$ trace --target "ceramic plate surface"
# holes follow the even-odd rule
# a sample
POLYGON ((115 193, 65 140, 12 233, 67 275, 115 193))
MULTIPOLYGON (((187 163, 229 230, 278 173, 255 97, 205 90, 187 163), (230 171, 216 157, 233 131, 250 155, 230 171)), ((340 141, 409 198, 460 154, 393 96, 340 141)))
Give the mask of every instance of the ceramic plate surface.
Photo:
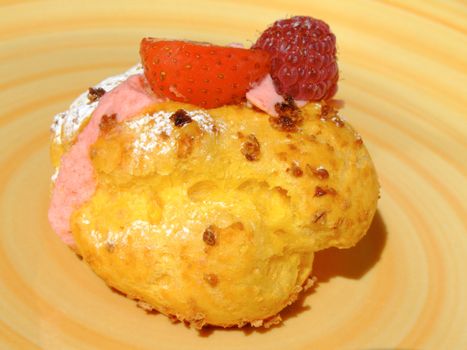
POLYGON ((366 1, 254 0, 222 1, 37 1, 1 0, 0 10, 0 349, 7 349, 256 349, 467 349, 467 185, 466 181, 467 129, 467 4, 463 1, 366 1), (53 115, 65 109, 79 93, 108 76, 122 72, 138 61, 139 40, 144 36, 210 41, 219 44, 238 42, 250 45, 262 30, 276 19, 296 14, 309 15, 326 20, 338 38, 340 87, 337 97, 346 103, 342 114, 361 134, 376 164, 382 188, 378 211, 368 234, 354 249, 343 251, 332 249, 317 254, 314 273, 318 280, 316 287, 283 312, 283 325, 267 330, 233 330, 211 329, 199 333, 158 314, 146 314, 131 301, 112 291, 52 233, 46 218, 52 169, 48 156, 49 130, 53 115))

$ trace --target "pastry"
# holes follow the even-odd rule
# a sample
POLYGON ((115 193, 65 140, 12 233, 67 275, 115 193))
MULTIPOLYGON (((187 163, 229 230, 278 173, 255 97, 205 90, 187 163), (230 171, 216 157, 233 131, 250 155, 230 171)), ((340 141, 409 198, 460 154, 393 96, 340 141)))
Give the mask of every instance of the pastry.
POLYGON ((54 118, 51 152, 55 169, 49 217, 52 227, 65 243, 75 250, 108 285, 138 301, 139 305, 200 328, 207 324, 225 327, 250 325, 267 327, 280 321, 279 312, 294 301, 302 290, 311 285, 314 252, 330 247, 349 248, 356 244, 369 227, 376 209, 379 187, 374 166, 360 136, 339 114, 332 96, 336 93, 338 75, 334 36, 324 22, 308 17, 293 17, 275 23, 265 31, 251 49, 178 41, 143 39, 141 46, 142 63, 123 74, 105 80, 80 96, 69 109, 54 118))

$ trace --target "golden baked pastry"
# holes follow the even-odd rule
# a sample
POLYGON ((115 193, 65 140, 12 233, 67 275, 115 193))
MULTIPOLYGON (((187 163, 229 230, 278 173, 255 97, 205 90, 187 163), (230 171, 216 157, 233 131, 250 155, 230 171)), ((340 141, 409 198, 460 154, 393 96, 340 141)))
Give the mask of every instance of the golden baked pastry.
MULTIPOLYGON (((276 315, 287 305, 293 302, 310 277, 314 252, 330 247, 347 248, 353 246, 367 230, 375 212, 378 195, 378 182, 371 159, 358 134, 327 105, 310 103, 300 110, 284 103, 284 111, 293 122, 284 124, 280 116, 273 117, 244 106, 228 106, 204 111, 195 106, 171 102, 154 104, 138 115, 120 124, 107 117, 100 124, 100 136, 91 149, 91 159, 96 172, 97 188, 90 201, 73 213, 71 225, 77 251, 99 276, 111 286, 165 314, 201 327, 205 324, 224 326, 271 323, 277 321, 276 315)), ((62 151, 67 145, 53 145, 54 159, 59 159, 62 151)))

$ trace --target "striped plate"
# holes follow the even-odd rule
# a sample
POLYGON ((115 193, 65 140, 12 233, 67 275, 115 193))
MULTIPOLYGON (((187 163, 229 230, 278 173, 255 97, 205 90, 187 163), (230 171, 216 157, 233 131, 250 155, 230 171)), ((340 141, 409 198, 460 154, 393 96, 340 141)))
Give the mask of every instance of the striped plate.
POLYGON ((466 105, 467 87, 467 4, 463 1, 357 0, 353 1, 267 0, 178 1, 1 0, 0 8, 0 348, 27 349, 41 348, 50 349, 289 349, 467 349, 467 184, 466 180, 467 128, 466 105), (369 233, 357 247, 346 251, 330 250, 317 254, 315 272, 319 282, 315 288, 283 313, 285 321, 282 326, 267 330, 209 330, 199 333, 180 324, 172 324, 162 315, 145 313, 131 301, 113 292, 67 249, 51 231, 46 220, 51 169, 48 156, 49 126, 53 115, 65 109, 76 95, 105 77, 124 71, 138 60, 138 44, 141 37, 185 38, 222 44, 239 41, 249 45, 263 28, 278 18, 294 14, 305 14, 324 19, 331 25, 338 38, 341 79, 338 97, 347 101, 342 114, 360 131, 376 163, 382 186, 382 195, 376 217, 369 233))

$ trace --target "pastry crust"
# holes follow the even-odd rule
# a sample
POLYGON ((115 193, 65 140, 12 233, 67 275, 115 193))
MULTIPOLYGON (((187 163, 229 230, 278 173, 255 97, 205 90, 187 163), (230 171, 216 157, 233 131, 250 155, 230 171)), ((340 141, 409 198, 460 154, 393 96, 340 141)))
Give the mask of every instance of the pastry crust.
MULTIPOLYGON (((130 120, 102 126, 99 139, 92 147, 90 155, 95 169, 97 189, 93 197, 72 215, 71 226, 77 251, 99 276, 108 284, 135 299, 146 309, 155 309, 173 318, 188 322, 199 329, 207 323, 224 327, 250 325, 267 327, 281 320, 277 313, 294 301, 309 279, 315 252, 330 247, 348 248, 356 244, 367 231, 376 209, 379 187, 373 163, 358 134, 329 107, 312 102, 299 110, 282 110, 276 118, 244 106, 227 106, 207 111, 208 119, 189 117, 198 114, 196 106, 167 102, 155 104, 130 120), (176 116, 179 110, 187 111, 189 118, 176 116)), ((52 145, 55 160, 69 145, 52 145)))

